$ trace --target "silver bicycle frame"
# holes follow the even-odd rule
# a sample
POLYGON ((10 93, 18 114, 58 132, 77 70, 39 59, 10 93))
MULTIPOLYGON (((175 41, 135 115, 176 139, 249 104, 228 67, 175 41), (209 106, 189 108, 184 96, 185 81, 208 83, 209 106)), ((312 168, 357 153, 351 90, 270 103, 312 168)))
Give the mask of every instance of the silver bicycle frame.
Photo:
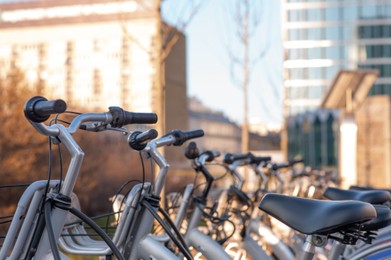
MULTIPOLYGON (((179 231, 181 227, 184 219, 185 219, 187 211, 192 194, 194 186, 193 184, 187 184, 183 193, 182 200, 175 219, 174 222, 175 225, 179 231)), ((160 242, 165 242, 169 241, 170 237, 166 234, 162 234, 164 235, 151 236, 160 242)))
MULTIPOLYGON (((81 255, 93 255, 100 256, 107 255, 111 254, 111 249, 103 241, 99 241, 91 239, 87 234, 83 228, 81 226, 77 227, 73 227, 69 232, 74 235, 74 240, 68 237, 61 237, 59 240, 59 244, 62 249, 67 253, 81 255)), ((128 230, 134 218, 135 212, 137 207, 141 192, 144 194, 148 191, 150 187, 150 183, 146 183, 142 184, 138 184, 133 187, 126 200, 124 209, 122 213, 116 230, 112 239, 114 244, 119 248, 123 248, 127 234, 127 230, 128 230)))
MULTIPOLYGON (((225 251, 221 245, 211 238, 198 230, 199 225, 201 221, 202 216, 202 212, 204 208, 204 205, 200 204, 195 206, 194 210, 188 225, 184 238, 187 243, 198 251, 202 253, 207 259, 231 259, 229 255, 225 251)), ((204 165, 208 155, 204 154, 199 157, 197 163, 204 165)))
MULTIPOLYGON (((262 223, 258 217, 258 211, 254 210, 250 220, 247 226, 245 236, 240 243, 242 246, 252 258, 263 259, 272 259, 258 244, 251 236, 251 233, 256 235, 263 239, 261 240, 272 248, 278 259, 285 259, 290 260, 295 258, 293 254, 290 250, 267 226, 262 223)), ((237 172, 237 167, 246 165, 250 162, 246 159, 236 161, 232 164, 229 167, 236 180, 239 180, 235 184, 236 187, 240 189, 244 186, 244 180, 242 176, 237 172)), ((260 164, 255 170, 261 177, 263 181, 262 186, 265 190, 266 186, 266 183, 268 179, 266 175, 262 172, 261 167, 264 166, 260 164)))
MULTIPOLYGON (((170 251, 163 245, 149 235, 153 225, 154 216, 145 208, 140 209, 141 211, 139 215, 132 224, 131 230, 132 230, 128 236, 127 245, 125 245, 132 248, 128 259, 179 259, 176 255, 170 251)), ((169 167, 168 163, 160 153, 157 148, 173 144, 176 140, 173 136, 169 135, 149 142, 145 149, 143 151, 147 153, 153 159, 160 169, 154 186, 152 191, 152 195, 160 197, 161 192, 163 188, 169 167)))
MULTIPOLYGON (((15 213, 3 244, 0 250, 0 259, 5 259, 10 253, 9 259, 19 259, 24 247, 31 236, 36 223, 36 218, 39 206, 41 205, 44 192, 44 190, 48 184, 48 181, 42 180, 41 181, 37 181, 28 186, 22 195, 18 203, 15 213)), ((59 184, 59 180, 54 180, 49 182, 49 188, 53 188, 59 184)))
POLYGON ((222 246, 211 238, 198 230, 198 227, 200 223, 202 215, 202 209, 203 205, 199 205, 198 207, 195 207, 191 218, 186 232, 184 238, 187 243, 198 251, 202 253, 207 259, 231 259, 229 255, 227 254, 222 246))
MULTIPOLYGON (((38 123, 30 122, 41 134, 53 137, 57 137, 64 145, 70 154, 71 158, 68 170, 61 187, 61 193, 66 196, 70 196, 75 185, 82 162, 84 157, 84 153, 72 137, 71 134, 75 133, 83 122, 91 121, 109 123, 112 117, 110 113, 90 113, 77 116, 68 128, 66 128, 62 125, 58 124, 51 126, 47 126, 42 123, 38 123)), ((58 240, 61 234, 68 212, 59 208, 54 208, 51 214, 51 218, 55 240, 58 240)), ((39 259, 44 259, 46 256, 51 254, 50 249, 50 244, 46 228, 45 228, 37 248, 34 258, 39 259)), ((26 244, 30 244, 29 241, 25 241, 26 244)))

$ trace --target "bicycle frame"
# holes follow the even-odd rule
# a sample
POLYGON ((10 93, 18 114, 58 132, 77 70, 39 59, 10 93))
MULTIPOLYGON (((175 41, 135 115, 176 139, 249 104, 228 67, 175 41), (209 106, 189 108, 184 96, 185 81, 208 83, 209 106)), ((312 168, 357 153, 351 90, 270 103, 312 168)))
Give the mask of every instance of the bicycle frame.
MULTIPOLYGON (((178 257, 159 242, 149 235, 153 225, 154 216, 144 207, 139 207, 137 216, 133 222, 126 242, 125 255, 128 259, 137 259, 141 258, 146 259, 178 259, 178 257)), ((155 162, 160 168, 155 184, 151 193, 151 195, 160 200, 160 195, 163 188, 169 167, 168 163, 160 153, 157 148, 172 144, 177 140, 174 137, 169 135, 149 142, 143 152, 147 153, 155 162)))
MULTIPOLYGON (((258 211, 254 210, 251 215, 251 219, 250 219, 246 228, 246 233, 243 239, 242 244, 250 256, 254 258, 265 259, 272 259, 266 253, 251 236, 250 234, 254 234, 261 238, 263 243, 265 243, 272 249, 274 254, 280 259, 295 259, 294 255, 286 245, 275 235, 271 229, 264 224, 262 222, 258 217, 259 213, 258 211)), ((235 161, 227 167, 227 168, 237 181, 235 185, 238 189, 242 188, 244 184, 244 180, 242 176, 238 173, 237 169, 238 167, 250 164, 250 159, 244 159, 235 161)), ((258 166, 254 166, 252 167, 255 171, 262 179, 262 188, 266 188, 268 178, 262 171, 263 164, 259 164, 258 166)))
POLYGON ((0 259, 5 259, 9 253, 9 259, 19 259, 21 255, 25 252, 26 241, 31 240, 31 235, 37 223, 37 213, 42 203, 43 195, 47 185, 52 189, 58 185, 60 181, 56 180, 50 181, 49 186, 47 181, 41 180, 33 183, 26 189, 19 201, 12 221, 0 251, 0 259))
MULTIPOLYGON (((82 150, 74 140, 72 136, 79 128, 82 123, 90 121, 99 122, 109 125, 114 117, 109 113, 90 113, 77 116, 67 128, 60 124, 48 126, 43 123, 36 123, 30 120, 29 121, 37 131, 44 135, 48 136, 52 138, 57 138, 66 148, 70 154, 71 160, 59 193, 51 191, 47 194, 46 198, 56 198, 56 196, 61 194, 65 198, 69 198, 72 192, 76 182, 84 156, 84 152, 82 150)), ((36 226, 29 230, 34 230, 34 234, 24 238, 23 243, 28 247, 23 252, 27 259, 33 257, 36 259, 44 259, 51 254, 51 246, 50 242, 54 242, 48 236, 47 224, 41 221, 37 222, 32 221, 29 212, 25 224, 32 223, 36 226)), ((49 216, 53 230, 52 237, 55 244, 59 238, 63 229, 68 211, 55 206, 51 211, 49 216)), ((2 258, 7 254, 15 232, 15 226, 19 224, 11 225, 10 234, 5 247, 1 249, 2 258)), ((31 211, 40 204, 37 195, 33 198, 31 211)), ((10 257, 12 259, 18 259, 21 253, 14 250, 10 257)), ((22 227, 21 231, 23 235, 27 233, 27 227, 22 227)), ((17 249, 21 248, 18 241, 16 243, 17 249)), ((19 236, 19 241, 22 241, 23 237, 19 236)), ((23 198, 23 204, 25 202, 23 198)), ((66 201, 60 201, 66 203, 66 201)))
MULTIPOLYGON (((111 254, 111 250, 103 241, 99 241, 91 239, 84 230, 79 227, 70 232, 74 235, 76 242, 72 239, 68 239, 65 237, 61 237, 59 241, 60 247, 66 252, 71 254, 86 255, 94 255, 98 256, 111 254)), ((129 230, 131 224, 134 219, 138 203, 140 197, 147 193, 150 188, 150 184, 147 183, 135 185, 130 192, 125 202, 125 206, 120 219, 116 230, 112 239, 115 245, 119 248, 123 248, 127 234, 127 230, 129 230)))

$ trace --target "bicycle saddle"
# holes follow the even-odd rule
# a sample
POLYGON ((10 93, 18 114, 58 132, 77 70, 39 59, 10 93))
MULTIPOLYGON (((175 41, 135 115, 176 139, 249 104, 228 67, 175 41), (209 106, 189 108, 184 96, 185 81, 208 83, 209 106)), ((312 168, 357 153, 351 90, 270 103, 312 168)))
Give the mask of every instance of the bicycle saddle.
POLYGON ((346 190, 330 187, 329 187, 324 191, 323 196, 325 197, 332 200, 356 200, 366 202, 373 204, 382 204, 387 202, 391 199, 391 195, 388 191, 378 190, 364 190, 366 191, 360 190, 362 191, 354 190, 346 190))
POLYGON ((364 231, 374 231, 388 226, 391 222, 391 211, 389 207, 384 205, 374 205, 376 211, 377 217, 363 224, 362 229, 364 231))
POLYGON ((361 223, 367 221, 376 217, 376 210, 372 205, 364 202, 356 201, 326 201, 294 197, 278 194, 269 193, 265 195, 259 205, 259 208, 285 224, 298 231, 305 234, 330 234, 339 231, 352 224, 361 223))

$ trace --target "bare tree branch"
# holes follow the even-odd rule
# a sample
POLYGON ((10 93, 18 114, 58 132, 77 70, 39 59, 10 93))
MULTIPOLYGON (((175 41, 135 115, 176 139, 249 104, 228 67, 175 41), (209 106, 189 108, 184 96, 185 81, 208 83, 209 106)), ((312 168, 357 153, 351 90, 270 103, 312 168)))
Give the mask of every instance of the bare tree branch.
POLYGON ((194 7, 194 1, 192 1, 192 7, 191 12, 188 17, 187 20, 183 20, 182 23, 178 24, 177 28, 172 28, 167 34, 163 36, 164 42, 163 40, 162 56, 161 58, 162 62, 167 58, 180 37, 180 36, 187 27, 192 20, 199 11, 201 7, 202 3, 203 2, 200 2, 196 5, 194 7))
POLYGON ((120 21, 121 25, 121 29, 123 33, 124 36, 129 40, 133 42, 144 51, 150 55, 151 53, 151 51, 145 46, 136 38, 131 35, 128 31, 126 27, 126 24, 122 21, 120 21))

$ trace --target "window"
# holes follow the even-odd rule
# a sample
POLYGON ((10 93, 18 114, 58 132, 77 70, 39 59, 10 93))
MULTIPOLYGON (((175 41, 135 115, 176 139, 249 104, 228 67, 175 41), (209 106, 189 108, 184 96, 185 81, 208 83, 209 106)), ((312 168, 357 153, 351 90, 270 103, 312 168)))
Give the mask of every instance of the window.
POLYGON ((327 67, 326 70, 326 75, 327 79, 333 79, 336 75, 339 69, 338 66, 330 66, 332 67, 327 67))
POLYGON ((300 30, 296 29, 291 29, 289 30, 288 39, 293 41, 296 40, 300 40, 300 30))
POLYGON ((291 22, 296 22, 300 21, 301 15, 301 10, 289 10, 288 13, 288 21, 291 22))
POLYGON ((391 96, 391 85, 390 84, 386 84, 385 86, 384 84, 384 94, 391 96))
POLYGON ((382 28, 382 37, 387 38, 391 38, 391 25, 383 25, 382 28))
POLYGON ((340 50, 339 46, 331 46, 326 48, 326 58, 329 59, 337 60, 340 59, 340 50))
POLYGON ((339 34, 339 27, 326 27, 325 31, 326 35, 325 36, 327 40, 338 40, 340 39, 339 34))
POLYGON ((303 54, 302 49, 288 49, 288 59, 303 59, 303 54))
POLYGON ((318 99, 322 97, 323 95, 323 87, 319 86, 312 86, 308 88, 308 98, 313 99, 318 99))
POLYGON ((338 21, 339 19, 339 7, 329 7, 325 9, 326 20, 329 21, 338 21))
POLYGON ((374 3, 371 1, 364 1, 362 2, 367 4, 361 7, 361 12, 360 17, 363 18, 373 18, 377 17, 377 12, 376 3, 374 3))
POLYGON ((391 78, 391 64, 386 64, 382 65, 382 77, 384 77, 391 78))
POLYGON ((308 9, 307 12, 307 20, 310 21, 317 21, 321 20, 321 9, 308 9))
POLYGON ((322 33, 321 35, 322 30, 319 28, 310 28, 308 29, 307 38, 309 40, 318 40, 322 39, 322 33))
POLYGON ((374 37, 373 32, 372 26, 363 26, 359 27, 359 38, 363 39, 372 38, 374 37))
POLYGON ((288 94, 289 92, 289 98, 292 99, 307 99, 308 97, 308 88, 310 87, 292 87, 294 88, 290 88, 288 94))
POLYGON ((293 68, 291 69, 290 70, 290 79, 302 79, 303 77, 303 69, 301 68, 293 68))
POLYGON ((391 45, 383 45, 382 48, 383 46, 382 51, 382 57, 387 58, 387 57, 391 57, 391 45))
POLYGON ((308 79, 322 79, 323 73, 324 68, 322 67, 314 67, 312 68, 308 68, 308 79))
POLYGON ((321 52, 321 48, 312 48, 308 49, 308 58, 311 59, 319 59, 323 58, 321 54, 322 54, 321 52))
POLYGON ((348 21, 356 20, 358 15, 358 10, 357 6, 347 6, 343 8, 343 20, 348 21))

